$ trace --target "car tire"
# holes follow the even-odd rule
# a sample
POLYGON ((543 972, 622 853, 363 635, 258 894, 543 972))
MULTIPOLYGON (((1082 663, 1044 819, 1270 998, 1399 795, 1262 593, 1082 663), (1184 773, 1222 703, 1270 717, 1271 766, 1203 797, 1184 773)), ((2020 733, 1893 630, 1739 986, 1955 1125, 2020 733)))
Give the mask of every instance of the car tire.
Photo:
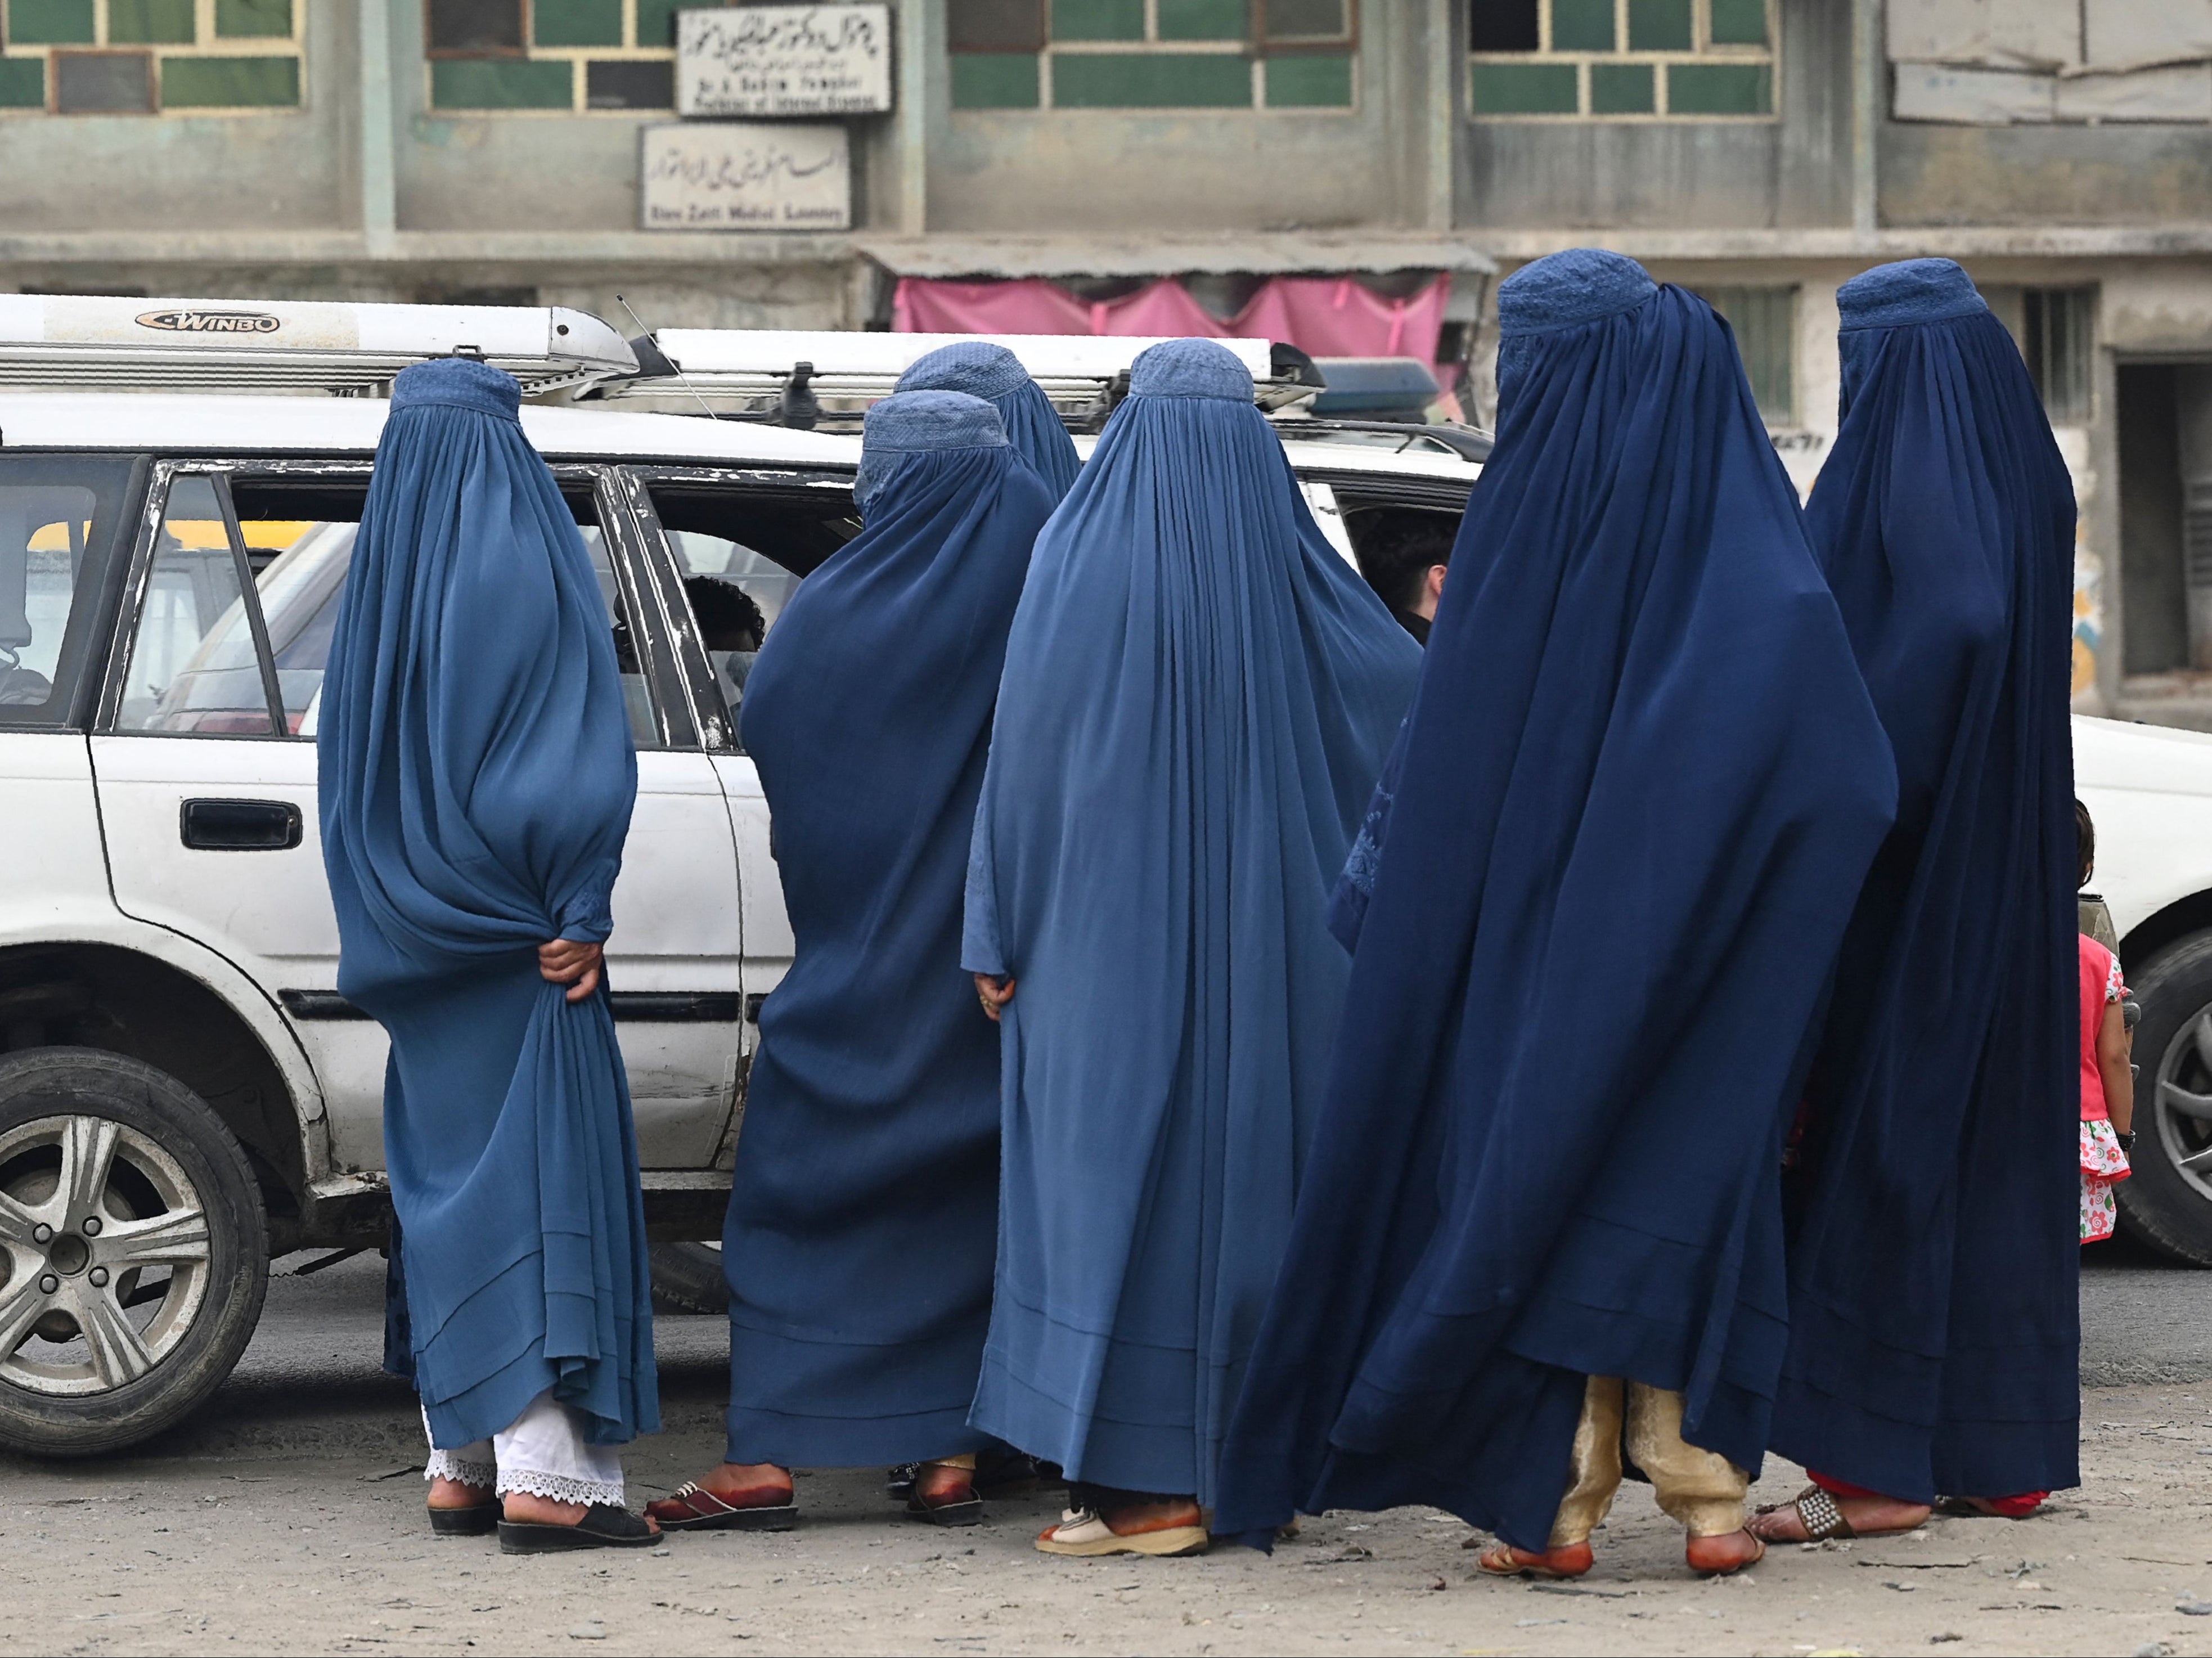
POLYGON ((83 1456, 132 1445, 177 1423, 205 1400, 229 1375, 250 1339, 263 1307, 268 1273, 266 1224, 260 1195, 242 1148, 207 1103, 177 1079, 136 1060, 99 1050, 48 1047, 0 1057, 0 1187, 18 1206, 0 1218, 0 1446, 45 1456, 83 1456), (24 1327, 34 1294, 48 1310, 24 1327), (106 1331, 100 1340, 89 1339, 81 1313, 106 1331), (32 1211, 46 1217, 34 1226, 21 1218, 32 1211), (141 1324, 130 1309, 153 1306, 141 1324), (11 1321, 24 1331, 9 1342, 11 1321))
POLYGON ((701 1242, 654 1243, 648 1248, 654 1310, 666 1315, 726 1315, 730 1297, 720 1248, 701 1242))
POLYGON ((2170 1101, 2212 1090, 2212 1023, 2203 1023, 2212 1011, 2212 932, 2199 932, 2161 949, 2130 975, 2131 993, 2143 1011, 2135 1035, 2136 1099, 2131 1175, 2114 1188, 2122 1225, 2133 1238, 2191 1266, 2212 1266, 2212 1159, 2201 1170, 2184 1169, 2183 1159, 2212 1148, 2212 1122, 2176 1111, 2170 1101))

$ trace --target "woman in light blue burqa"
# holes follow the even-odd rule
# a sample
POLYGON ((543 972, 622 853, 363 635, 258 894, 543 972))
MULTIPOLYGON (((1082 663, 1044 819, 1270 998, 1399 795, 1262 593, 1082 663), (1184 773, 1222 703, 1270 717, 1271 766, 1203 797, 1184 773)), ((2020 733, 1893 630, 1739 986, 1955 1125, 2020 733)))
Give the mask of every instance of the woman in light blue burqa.
POLYGON ((923 355, 909 366, 896 385, 899 393, 928 389, 960 392, 989 402, 999 414, 1013 451, 1046 483, 1055 502, 1066 497, 1080 468, 1081 461, 1066 425, 1012 349, 987 339, 960 340, 923 355))
POLYGON ((1244 367, 1221 345, 1188 339, 1150 348, 1075 488, 1040 536, 1010 641, 969 869, 963 961, 1002 1023, 1002 1179, 995 1301, 972 1424, 1067 1470, 1070 1512, 1037 1540, 1045 1552, 1176 1554, 1202 1550, 1219 1445, 1285 1242, 1350 963, 1325 926, 1328 900, 1411 693, 1422 653, 1316 525, 1244 367))
POLYGON ((635 759, 606 612, 590 558, 550 471, 520 428, 518 383, 483 363, 454 358, 408 368, 398 376, 335 628, 319 735, 320 828, 341 940, 339 990, 382 1023, 391 1039, 384 1121, 416 1379, 431 1442, 432 1527, 443 1533, 498 1530, 508 1552, 651 1543, 653 1528, 624 1509, 618 1445, 659 1425, 641 1199, 631 1109, 599 963, 636 785, 635 759))

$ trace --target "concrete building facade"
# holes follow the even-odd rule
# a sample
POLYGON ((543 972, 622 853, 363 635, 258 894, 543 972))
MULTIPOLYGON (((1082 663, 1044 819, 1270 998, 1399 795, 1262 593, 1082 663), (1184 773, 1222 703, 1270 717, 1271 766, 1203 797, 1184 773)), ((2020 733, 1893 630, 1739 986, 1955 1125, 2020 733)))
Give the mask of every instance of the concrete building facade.
POLYGON ((1577 243, 1612 246, 1712 299, 1733 322, 1778 447, 1802 485, 1816 473, 1835 427, 1835 287, 1875 262, 1932 252, 1961 258, 2017 334, 2080 490, 2075 689, 2082 708, 2212 728, 2212 0, 891 0, 891 108, 849 117, 851 228, 781 232, 641 229, 641 142, 675 116, 677 0, 0 0, 0 291, 558 302, 649 326, 886 327, 897 279, 1045 277, 1096 300, 1169 275, 1224 316, 1271 274, 1346 274, 1388 293, 1457 271, 1440 356, 1463 367, 1481 412, 1492 272, 1577 243))

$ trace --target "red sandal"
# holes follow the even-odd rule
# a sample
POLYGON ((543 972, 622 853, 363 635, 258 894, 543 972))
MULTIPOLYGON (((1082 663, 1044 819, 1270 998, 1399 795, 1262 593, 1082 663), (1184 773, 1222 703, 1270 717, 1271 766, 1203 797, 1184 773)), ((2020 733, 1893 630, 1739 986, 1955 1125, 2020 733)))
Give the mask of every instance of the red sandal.
POLYGON ((744 1494, 745 1500, 733 1503, 693 1482, 687 1482, 668 1497, 648 1503, 647 1512, 665 1531, 757 1530, 763 1531, 790 1530, 796 1525, 798 1512, 793 1493, 769 1485, 744 1494), (770 1500, 760 1502, 749 1500, 757 1497, 770 1500))

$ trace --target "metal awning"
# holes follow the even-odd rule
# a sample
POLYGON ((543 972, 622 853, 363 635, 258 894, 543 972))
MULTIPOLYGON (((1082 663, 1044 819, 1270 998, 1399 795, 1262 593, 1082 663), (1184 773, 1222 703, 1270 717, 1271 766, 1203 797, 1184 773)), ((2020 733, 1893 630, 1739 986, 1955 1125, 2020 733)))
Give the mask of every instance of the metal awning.
POLYGON ((962 237, 935 234, 921 238, 855 238, 857 249, 895 275, 928 278, 1034 278, 1165 276, 1182 274, 1337 275, 1429 270, 1490 275, 1498 269, 1492 259, 1468 243, 1431 236, 1303 233, 1253 234, 1223 237, 1181 237, 1149 234, 962 237))

